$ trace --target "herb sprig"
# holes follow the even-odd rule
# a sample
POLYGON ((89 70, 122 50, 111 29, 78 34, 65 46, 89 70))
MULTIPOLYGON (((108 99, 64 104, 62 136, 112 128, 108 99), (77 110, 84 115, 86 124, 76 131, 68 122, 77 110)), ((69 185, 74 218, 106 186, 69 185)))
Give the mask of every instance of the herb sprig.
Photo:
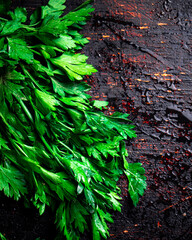
POLYGON ((109 209, 121 211, 120 196, 120 188, 116 185, 121 174, 125 173, 129 181, 128 190, 135 206, 139 200, 139 195, 143 195, 146 184, 146 179, 141 163, 128 163, 126 157, 128 156, 124 140, 135 137, 134 125, 128 119, 128 114, 116 112, 110 116, 105 115, 101 110, 108 105, 106 101, 91 101, 89 96, 86 92, 91 88, 86 83, 81 81, 85 75, 90 75, 97 71, 94 67, 86 62, 87 57, 77 52, 89 41, 78 32, 86 23, 93 9, 89 0, 73 11, 63 16, 65 0, 50 0, 48 4, 37 9, 30 17, 30 24, 26 24, 28 14, 24 8, 16 8, 13 12, 9 12, 0 18, 0 153, 1 157, 0 164, 0 189, 7 196, 17 200, 22 196, 31 201, 39 210, 40 215, 44 213, 46 206, 50 206, 56 214, 55 222, 60 232, 65 235, 67 240, 77 240, 83 232, 91 227, 94 240, 98 240, 102 237, 106 238, 109 234, 106 222, 113 222, 109 209))

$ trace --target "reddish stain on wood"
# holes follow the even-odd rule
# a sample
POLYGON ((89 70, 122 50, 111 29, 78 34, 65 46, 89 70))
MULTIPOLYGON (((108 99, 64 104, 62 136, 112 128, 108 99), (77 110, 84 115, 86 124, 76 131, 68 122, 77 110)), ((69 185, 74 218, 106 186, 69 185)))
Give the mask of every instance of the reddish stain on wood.
MULTIPOLYGON (((138 137, 127 143, 130 162, 142 162, 146 172, 148 187, 138 206, 134 209, 127 192, 127 180, 123 177, 118 181, 122 191, 122 213, 113 213, 115 222, 109 225, 110 240, 151 239, 172 239, 187 240, 192 239, 191 224, 191 202, 192 198, 191 171, 192 147, 191 143, 192 135, 192 30, 192 4, 191 0, 110 0, 95 0, 95 11, 92 18, 82 32, 90 41, 83 51, 90 57, 89 61, 98 69, 98 73, 86 79, 92 86, 90 93, 95 99, 108 100, 110 105, 108 111, 109 115, 116 110, 130 113, 130 117, 135 125, 138 137)), ((31 11, 36 6, 47 1, 18 1, 31 11)), ((45 232, 39 231, 39 237, 52 240, 50 233, 54 230, 54 226, 45 232)), ((9 234, 19 240, 19 234, 20 228, 15 223, 15 232, 9 234)), ((67 1, 70 10, 83 1, 67 1)), ((16 205, 16 213, 21 214, 21 205, 16 205)), ((38 232, 34 225, 30 225, 31 233, 38 232)), ((81 239, 87 240, 91 237, 87 235, 81 239)), ((35 214, 34 219, 41 222, 43 218, 37 219, 35 214)))

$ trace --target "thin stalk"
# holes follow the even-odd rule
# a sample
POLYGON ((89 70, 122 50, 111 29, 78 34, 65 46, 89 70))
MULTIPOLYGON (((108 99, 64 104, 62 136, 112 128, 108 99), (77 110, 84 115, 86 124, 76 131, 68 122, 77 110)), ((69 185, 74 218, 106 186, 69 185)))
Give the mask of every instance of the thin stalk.
POLYGON ((26 69, 22 64, 21 66, 22 68, 24 73, 29 77, 32 81, 41 91, 46 92, 37 82, 26 69))
POLYGON ((30 30, 34 32, 38 31, 34 28, 33 27, 22 24, 22 27, 28 30, 30 30))
POLYGON ((129 174, 133 175, 137 180, 138 177, 137 176, 127 169, 124 171, 129 172, 129 174))
POLYGON ((63 143, 64 142, 59 141, 59 143, 72 153, 75 157, 78 157, 73 150, 63 143))
POLYGON ((66 164, 65 166, 60 160, 61 158, 58 154, 54 153, 54 152, 50 146, 42 135, 40 135, 40 137, 42 141, 47 149, 56 160, 63 168, 66 168, 67 165, 68 168, 68 164, 69 163, 65 162, 66 164))
POLYGON ((33 117, 32 116, 28 109, 22 100, 23 99, 21 99, 16 96, 15 97, 16 99, 20 104, 25 113, 31 122, 34 123, 33 117))
POLYGON ((36 23, 29 25, 32 27, 37 25, 42 22, 40 21, 36 23))
MULTIPOLYGON (((57 161, 61 166, 65 168, 67 166, 64 166, 62 162, 61 162, 59 158, 61 158, 61 157, 57 155, 59 154, 55 154, 52 149, 43 136, 39 133, 38 134, 44 145, 51 154, 57 161)), ((28 110, 23 101, 20 99, 16 97, 16 98, 21 105, 25 113, 28 117, 31 122, 34 123, 34 121, 31 114, 28 110)))
POLYGON ((4 18, 0 17, 0 20, 5 21, 7 22, 8 20, 4 18))
POLYGON ((71 12, 74 12, 84 7, 85 7, 93 2, 93 0, 88 0, 83 3, 78 7, 71 12))
POLYGON ((63 123, 59 121, 57 122, 67 129, 73 132, 74 132, 74 129, 69 127, 63 123))
POLYGON ((14 145, 24 156, 28 157, 28 155, 24 152, 22 148, 10 138, 9 139, 13 146, 14 145))

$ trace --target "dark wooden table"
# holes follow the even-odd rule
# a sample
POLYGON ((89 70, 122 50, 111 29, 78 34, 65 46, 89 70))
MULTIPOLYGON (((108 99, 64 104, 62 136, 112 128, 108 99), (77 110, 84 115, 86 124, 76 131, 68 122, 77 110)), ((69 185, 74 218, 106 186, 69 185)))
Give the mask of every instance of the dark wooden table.
MULTIPOLYGON (((108 111, 112 112, 116 110, 130 113, 130 117, 135 124, 138 137, 127 144, 130 162, 142 162, 146 172, 148 187, 138 206, 134 208, 127 193, 127 183, 124 177, 120 179, 119 184, 122 190, 122 213, 114 213, 114 224, 110 224, 110 240, 128 240, 159 239, 188 240, 192 239, 192 217, 191 204, 192 196, 191 173, 192 145, 191 141, 192 131, 192 0, 95 0, 95 11, 91 20, 81 32, 91 41, 83 50, 89 57, 89 61, 98 69, 98 73, 86 79, 92 86, 90 93, 94 99, 108 100, 110 105, 108 111)), ((0 204, 0 231, 6 234, 8 240, 33 240, 39 236, 47 240, 53 240, 55 232, 53 215, 48 210, 42 217, 38 217, 38 213, 34 210, 24 210, 21 202, 17 204, 3 197, 0 204)), ((16 1, 30 11, 36 6, 47 1, 16 1)), ((68 10, 75 7, 83 1, 76 0, 72 3, 67 0, 68 10)), ((91 238, 87 235, 83 239, 88 240, 91 238)))

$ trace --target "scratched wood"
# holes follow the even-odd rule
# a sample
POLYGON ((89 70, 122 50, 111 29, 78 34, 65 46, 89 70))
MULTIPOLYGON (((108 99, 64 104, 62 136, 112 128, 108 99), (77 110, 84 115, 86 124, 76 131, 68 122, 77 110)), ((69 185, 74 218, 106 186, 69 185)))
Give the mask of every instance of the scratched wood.
POLYGON ((129 112, 137 128, 138 137, 129 144, 129 161, 137 161, 142 162, 146 170, 146 175, 148 179, 148 188, 138 207, 133 208, 128 200, 125 180, 121 179, 123 212, 115 215, 115 223, 110 226, 110 239, 192 239, 191 230, 191 189, 191 164, 192 150, 191 145, 192 127, 192 73, 192 57, 191 53, 192 35, 191 22, 192 18, 192 1, 155 1, 145 0, 141 1, 123 0, 100 0, 95 3, 96 10, 86 33, 91 42, 86 48, 86 53, 91 56, 91 61, 100 71, 90 79, 94 86, 92 94, 96 98, 101 98, 110 102, 111 111, 116 110, 129 112))
MULTIPOLYGON (((130 162, 142 162, 146 172, 148 188, 135 209, 128 196, 126 179, 122 177, 119 182, 122 190, 122 213, 113 213, 114 219, 114 224, 109 224, 110 240, 149 239, 171 239, 188 240, 192 238, 191 198, 192 200, 191 171, 192 147, 191 143, 192 131, 192 30, 192 0, 97 0, 94 4, 95 9, 92 18, 82 32, 91 42, 84 48, 84 52, 89 56, 89 61, 98 69, 98 73, 86 79, 92 86, 90 93, 94 99, 109 100, 109 107, 108 112, 120 111, 130 113, 130 117, 135 124, 138 137, 127 143, 130 162)), ((24 214, 20 203, 16 205, 3 199, 1 209, 11 217, 9 206, 17 217, 11 219, 12 231, 6 226, 3 231, 9 230, 9 239, 21 239, 21 231, 22 221, 19 227, 14 227, 14 221, 19 217, 24 216, 25 221, 33 222, 27 225, 27 230, 22 230, 25 235, 22 239, 33 239, 40 236, 47 240, 52 240, 55 229, 51 213, 46 213, 46 217, 37 218, 37 212, 24 214), (38 222, 50 227, 42 229, 37 229, 38 222)), ((18 1, 30 11, 37 5, 43 4, 47 1, 18 1)), ((82 1, 66 2, 70 9, 79 5, 82 1)), ((91 238, 87 235, 81 239, 87 240, 91 238)))

